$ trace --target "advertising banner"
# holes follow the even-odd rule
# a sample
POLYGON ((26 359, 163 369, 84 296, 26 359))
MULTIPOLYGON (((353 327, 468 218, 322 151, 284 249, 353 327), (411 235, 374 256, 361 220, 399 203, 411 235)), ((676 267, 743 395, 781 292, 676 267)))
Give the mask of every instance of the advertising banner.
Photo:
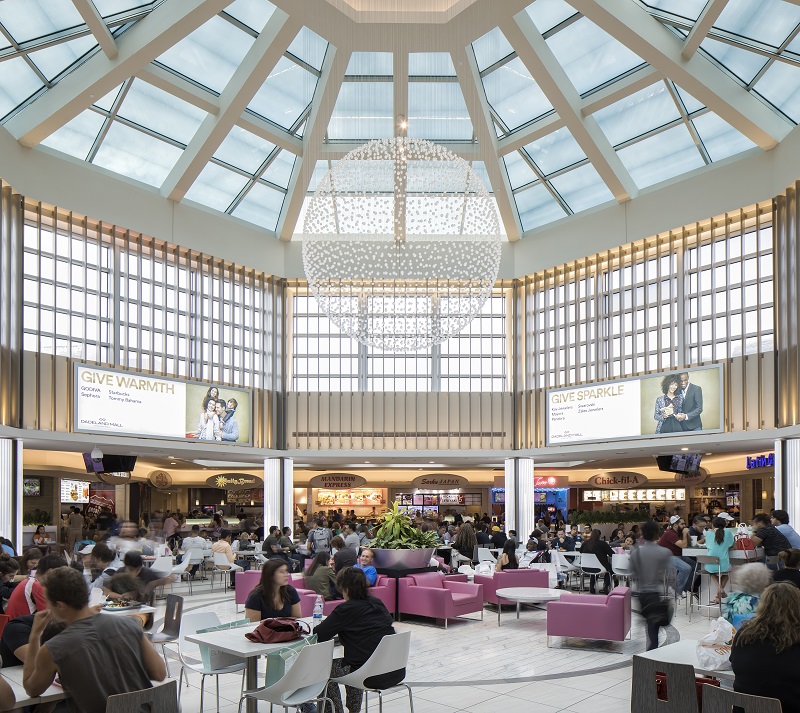
POLYGON ((674 435, 688 436, 693 434, 721 432, 723 428, 723 378, 722 364, 672 371, 649 376, 547 391, 547 446, 555 445, 674 435))
POLYGON ((216 443, 252 445, 252 398, 249 390, 109 369, 76 363, 74 373, 73 430, 77 432, 139 436, 216 443))
POLYGON ((61 503, 84 504, 89 503, 90 486, 90 482, 71 480, 67 480, 63 479, 60 481, 61 503))

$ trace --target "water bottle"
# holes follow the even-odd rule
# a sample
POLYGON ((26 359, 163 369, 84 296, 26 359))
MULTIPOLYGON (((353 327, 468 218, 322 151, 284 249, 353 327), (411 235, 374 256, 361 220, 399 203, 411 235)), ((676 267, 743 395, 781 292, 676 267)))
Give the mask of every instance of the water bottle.
POLYGON ((316 629, 317 625, 321 623, 323 616, 324 600, 321 595, 317 595, 313 611, 312 624, 312 631, 316 629))

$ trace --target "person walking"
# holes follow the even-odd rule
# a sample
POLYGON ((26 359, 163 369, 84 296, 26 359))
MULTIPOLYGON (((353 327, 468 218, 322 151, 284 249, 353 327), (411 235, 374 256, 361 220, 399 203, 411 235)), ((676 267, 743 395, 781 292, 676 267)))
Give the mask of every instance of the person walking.
POLYGON ((647 642, 647 651, 658 647, 659 628, 667 624, 671 618, 671 603, 664 595, 664 572, 670 568, 672 558, 670 552, 656 543, 659 531, 658 523, 651 520, 643 524, 641 530, 643 543, 635 547, 631 555, 631 566, 637 578, 641 611, 646 620, 647 642))

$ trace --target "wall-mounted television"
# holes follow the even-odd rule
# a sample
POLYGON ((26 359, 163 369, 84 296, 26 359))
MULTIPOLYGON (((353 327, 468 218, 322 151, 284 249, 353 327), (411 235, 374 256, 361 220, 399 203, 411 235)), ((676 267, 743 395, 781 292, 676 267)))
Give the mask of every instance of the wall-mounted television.
POLYGON ((131 472, 134 470, 137 458, 136 456, 127 456, 108 454, 104 454, 100 461, 94 461, 91 457, 91 453, 83 453, 83 457, 87 473, 108 473, 131 472))
POLYGON ((681 453, 679 454, 661 456, 657 456, 656 459, 659 470, 664 471, 692 475, 697 474, 699 470, 702 457, 702 453, 681 453))
POLYGON ((23 495, 27 497, 37 496, 41 496, 41 479, 37 478, 23 478, 23 495))

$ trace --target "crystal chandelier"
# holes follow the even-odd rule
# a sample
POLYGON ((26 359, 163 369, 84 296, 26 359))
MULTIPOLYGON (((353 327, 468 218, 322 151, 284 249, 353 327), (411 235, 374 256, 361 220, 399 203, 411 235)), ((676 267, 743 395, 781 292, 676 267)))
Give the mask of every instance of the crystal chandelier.
POLYGON ((423 140, 400 136, 368 142, 345 155, 319 182, 305 214, 302 251, 304 268, 309 286, 321 309, 343 331, 366 345, 393 352, 426 350, 459 332, 476 316, 492 290, 498 274, 501 250, 500 227, 495 207, 483 183, 467 162, 442 146, 423 140))

